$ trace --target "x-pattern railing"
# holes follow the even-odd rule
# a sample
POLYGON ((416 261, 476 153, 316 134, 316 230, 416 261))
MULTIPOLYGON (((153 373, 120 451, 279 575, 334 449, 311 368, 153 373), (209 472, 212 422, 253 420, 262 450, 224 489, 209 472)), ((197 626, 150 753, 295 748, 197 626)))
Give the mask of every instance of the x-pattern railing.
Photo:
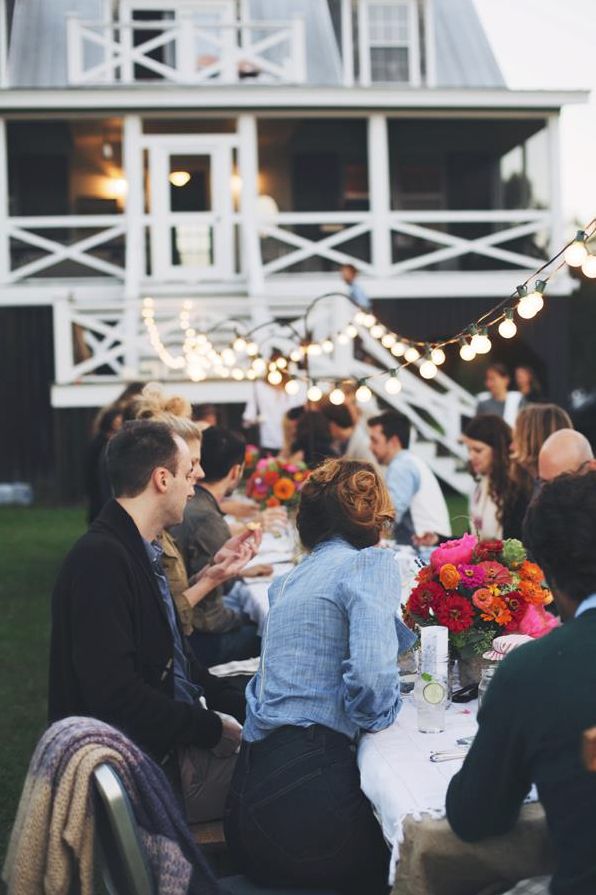
POLYGON ((392 231, 437 244, 444 247, 414 257, 398 261, 391 266, 391 274, 416 270, 470 254, 475 254, 505 262, 524 269, 536 266, 536 257, 500 247, 502 243, 537 233, 550 223, 551 216, 548 211, 525 211, 461 212, 457 211, 441 212, 391 212, 390 225, 392 231), (509 226, 481 236, 465 238, 428 225, 462 225, 489 225, 498 224, 511 224, 509 226))
POLYGON ((289 268, 298 263, 314 257, 325 258, 337 264, 352 264, 365 274, 373 274, 373 269, 371 264, 338 247, 371 231, 371 217, 369 213, 281 213, 275 217, 275 223, 259 225, 260 238, 270 238, 287 245, 295 249, 263 265, 263 274, 267 276, 289 268), (319 239, 309 239, 284 227, 308 226, 315 225, 341 228, 319 239))
POLYGON ((16 282, 32 276, 63 261, 73 261, 104 274, 122 279, 125 273, 124 267, 91 254, 91 250, 101 245, 105 245, 125 234, 125 222, 122 216, 69 216, 36 218, 32 217, 10 218, 8 228, 8 234, 10 238, 44 251, 46 254, 41 257, 10 270, 7 275, 7 282, 16 282), (64 243, 32 231, 45 229, 58 230, 87 229, 102 229, 98 232, 69 244, 64 243))
POLYGON ((68 21, 68 58, 70 83, 80 84, 119 80, 123 82, 135 80, 134 65, 138 65, 166 80, 178 83, 235 82, 248 73, 256 75, 268 74, 272 80, 284 83, 304 83, 306 76, 306 64, 303 21, 297 18, 290 22, 220 22, 206 26, 193 21, 191 14, 180 13, 175 19, 154 21, 108 22, 82 21, 72 15, 68 21), (90 44, 103 50, 104 60, 91 66, 85 65, 85 48, 90 44), (153 58, 148 54, 166 46, 173 51, 175 62, 171 64, 153 58), (134 46, 133 39, 135 31, 157 31, 156 35, 134 46), (207 45, 212 51, 204 60, 196 55, 197 40, 207 45), (277 51, 286 48, 284 61, 276 62, 265 55, 273 49, 277 51), (261 36, 250 38, 251 31, 261 36))

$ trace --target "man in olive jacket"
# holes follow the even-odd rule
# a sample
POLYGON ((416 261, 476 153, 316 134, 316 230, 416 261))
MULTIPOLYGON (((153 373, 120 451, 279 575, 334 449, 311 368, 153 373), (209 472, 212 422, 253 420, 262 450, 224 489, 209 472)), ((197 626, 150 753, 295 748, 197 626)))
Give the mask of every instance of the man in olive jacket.
MULTIPOLYGON (((241 727, 232 715, 244 718, 244 695, 194 664, 187 651, 159 559, 158 532, 181 520, 187 499, 193 494, 194 476, 188 446, 162 423, 142 421, 128 424, 111 441, 108 453, 108 467, 115 496, 66 557, 53 593, 49 685, 49 722, 73 715, 93 716, 116 726, 160 762, 177 756, 189 820, 207 820, 221 815, 241 735, 241 727)), ((205 572, 211 589, 222 572, 235 574, 255 553, 259 539, 233 538, 205 572)))

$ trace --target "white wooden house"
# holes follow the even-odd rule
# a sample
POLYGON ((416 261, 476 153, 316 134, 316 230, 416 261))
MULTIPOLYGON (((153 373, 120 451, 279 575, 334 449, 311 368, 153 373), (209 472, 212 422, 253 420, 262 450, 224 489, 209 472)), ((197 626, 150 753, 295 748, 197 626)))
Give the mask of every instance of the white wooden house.
MULTIPOLYGON (((187 309, 186 326, 200 330, 232 316, 241 324, 297 317, 315 296, 339 288, 338 265, 352 262, 380 314, 399 318, 399 301, 416 299, 423 322, 427 299, 477 300, 503 297, 562 242, 558 133, 561 106, 585 99, 583 92, 507 90, 471 0, 50 0, 5 0, 7 28, 0 33, 0 306, 48 305, 53 309, 55 365, 52 401, 55 407, 93 407, 109 401, 130 377, 182 378, 159 362, 142 323, 143 300, 151 296, 162 338, 174 354, 181 348, 180 310, 187 309)), ((179 382, 196 400, 242 401, 250 384, 227 381, 195 383, 179 382)), ((346 352, 336 360, 338 373, 353 372, 346 352)), ((317 326, 333 325, 338 307, 326 310, 317 326)), ((563 294, 569 285, 561 278, 555 288, 563 294)), ((443 390, 460 393, 445 379, 443 390)), ((221 330, 227 339, 235 324, 221 330)))

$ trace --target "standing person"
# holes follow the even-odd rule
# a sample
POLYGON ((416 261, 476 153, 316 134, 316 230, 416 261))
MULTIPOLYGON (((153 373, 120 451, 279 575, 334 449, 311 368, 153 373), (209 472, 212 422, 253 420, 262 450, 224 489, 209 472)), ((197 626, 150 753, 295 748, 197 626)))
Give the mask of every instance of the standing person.
POLYGON ((286 393, 283 380, 279 385, 272 385, 265 380, 258 380, 253 383, 251 395, 246 405, 243 415, 243 426, 248 427, 258 424, 261 453, 265 456, 276 456, 284 448, 284 429, 283 424, 284 416, 291 410, 304 404, 305 398, 303 388, 295 397, 286 393))
POLYGON ((361 285, 356 281, 359 273, 357 268, 351 264, 343 264, 340 269, 342 279, 348 287, 348 293, 351 300, 361 308, 365 310, 370 310, 371 306, 371 302, 369 297, 361 285))
POLYGON ((534 403, 538 403, 544 400, 542 387, 535 372, 532 367, 525 365, 519 365, 515 367, 514 376, 516 386, 523 398, 524 404, 534 403))
POLYGON ((464 431, 464 441, 468 450, 470 470, 476 481, 476 485, 470 497, 470 524, 472 532, 482 540, 498 539, 521 536, 520 528, 525 508, 520 517, 518 502, 519 494, 510 481, 512 432, 509 426, 498 416, 486 415, 477 417, 470 421, 464 431))
MULTIPOLYGON (((155 540, 164 528, 180 521, 194 481, 190 452, 185 442, 169 430, 167 425, 149 420, 127 423, 108 445, 107 464, 115 498, 109 501, 90 528, 68 553, 53 591, 48 703, 50 723, 72 715, 93 716, 118 728, 169 770, 172 777, 180 776, 189 822, 221 818, 242 727, 228 712, 238 704, 238 692, 195 665, 186 650, 161 562, 161 550, 155 540)), ((204 574, 217 582, 222 565, 236 574, 257 551, 259 538, 250 534, 235 539, 217 554, 204 574), (230 555, 235 556, 235 569, 225 564, 230 555)))
POLYGON ((260 669, 247 687, 247 717, 239 759, 226 808, 225 831, 227 843, 243 871, 256 882, 265 886, 324 887, 356 895, 386 893, 389 851, 369 803, 361 791, 354 744, 361 731, 378 731, 392 725, 401 705, 397 656, 414 642, 411 634, 397 616, 401 578, 391 553, 375 546, 392 516, 391 500, 379 475, 370 464, 330 459, 314 471, 303 488, 297 522, 299 535, 309 555, 287 575, 274 581, 269 592, 270 606, 260 669))
POLYGON ((392 500, 395 513, 395 538, 398 543, 411 545, 414 536, 437 536, 437 540, 451 535, 451 524, 445 499, 437 479, 426 463, 409 450, 411 425, 406 416, 396 411, 389 411, 368 420, 370 436, 370 448, 378 463, 387 467, 385 479, 392 500))
POLYGON ((509 426, 513 426, 522 403, 522 396, 520 392, 509 390, 510 382, 510 375, 506 366, 501 363, 493 363, 487 368, 485 376, 485 383, 488 393, 479 396, 475 415, 495 415, 501 417, 509 426))
POLYGON ((583 733, 596 725, 596 652, 596 472, 581 476, 562 476, 545 485, 529 508, 524 531, 527 546, 543 570, 564 624, 547 635, 515 649, 499 664, 478 713, 479 728, 460 771, 451 779, 446 802, 447 818, 456 835, 471 843, 504 834, 513 828, 531 785, 535 783, 551 837, 556 868, 552 880, 537 882, 522 891, 558 895, 592 895, 596 890, 596 774, 582 766, 581 746, 583 733))
MULTIPOLYGON (((242 477, 245 453, 245 440, 225 428, 213 426, 203 432, 201 466, 205 477, 194 486, 194 491, 185 509, 182 523, 172 529, 172 534, 183 557, 189 578, 202 571, 231 535, 219 502, 232 494, 242 477)), ((242 613, 226 605, 224 585, 217 585, 194 609, 192 615, 192 632, 188 638, 192 648, 201 663, 210 666, 259 656, 261 645, 256 626, 242 613)))

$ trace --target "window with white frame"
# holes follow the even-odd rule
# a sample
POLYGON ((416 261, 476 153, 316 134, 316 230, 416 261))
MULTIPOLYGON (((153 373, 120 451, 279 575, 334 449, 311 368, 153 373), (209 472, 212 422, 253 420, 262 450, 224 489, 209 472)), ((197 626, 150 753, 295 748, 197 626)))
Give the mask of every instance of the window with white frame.
POLYGON ((359 9, 359 37, 360 79, 362 84, 397 83, 416 85, 420 83, 420 59, 417 0, 360 0, 359 9))

